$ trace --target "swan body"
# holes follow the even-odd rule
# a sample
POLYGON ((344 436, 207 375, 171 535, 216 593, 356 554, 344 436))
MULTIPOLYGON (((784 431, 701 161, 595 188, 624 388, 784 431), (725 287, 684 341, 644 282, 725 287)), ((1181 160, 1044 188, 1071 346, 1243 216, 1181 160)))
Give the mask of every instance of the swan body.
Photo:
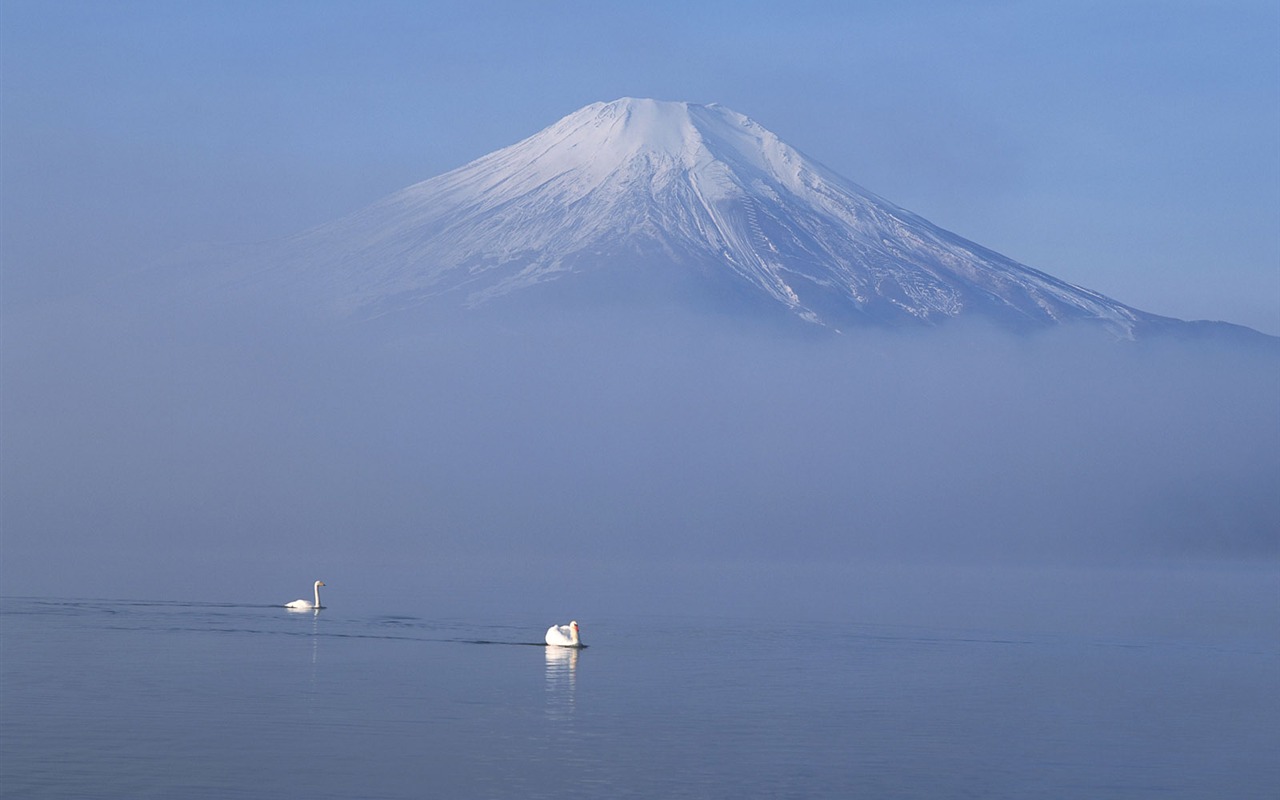
POLYGON ((320 604, 319 592, 319 587, 327 585, 322 581, 316 581, 314 585, 314 602, 303 599, 299 599, 286 604, 284 607, 295 610, 305 610, 320 609, 324 607, 320 604))
POLYGON ((546 644, 552 646, 580 648, 585 646, 579 640, 579 625, 575 620, 566 625, 553 626, 548 629, 545 638, 546 644))

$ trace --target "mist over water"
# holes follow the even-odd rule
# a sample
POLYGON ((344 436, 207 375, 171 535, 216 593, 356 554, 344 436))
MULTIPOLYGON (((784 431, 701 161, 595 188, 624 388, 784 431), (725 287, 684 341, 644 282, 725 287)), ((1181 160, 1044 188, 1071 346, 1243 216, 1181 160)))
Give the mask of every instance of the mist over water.
POLYGON ((998 609, 1034 625, 1037 615, 1141 604, 1141 583, 1166 568, 1229 587, 1222 565, 1253 565, 1255 581, 1272 582, 1280 547, 1280 358, 1212 343, 1118 342, 1074 329, 1021 339, 978 327, 819 336, 673 312, 624 309, 524 317, 405 315, 398 319, 319 325, 223 309, 214 314, 72 305, 6 318, 4 366, 4 594, 285 602, 323 578, 333 603, 393 610, 398 604, 466 616, 492 609, 529 608, 552 614, 701 610, 715 613, 897 616, 901 622, 998 609))

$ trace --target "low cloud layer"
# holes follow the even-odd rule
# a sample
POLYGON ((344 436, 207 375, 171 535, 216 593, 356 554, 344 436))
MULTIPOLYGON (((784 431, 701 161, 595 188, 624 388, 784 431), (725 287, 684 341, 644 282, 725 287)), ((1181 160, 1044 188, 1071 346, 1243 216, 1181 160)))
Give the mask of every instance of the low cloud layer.
POLYGON ((1018 339, 978 328, 808 337, 679 316, 563 318, 521 323, 434 322, 426 315, 397 325, 293 326, 248 317, 196 322, 181 313, 142 315, 87 305, 12 317, 6 321, 3 479, 5 592, 226 599, 285 581, 377 586, 422 579, 407 592, 468 592, 497 575, 526 577, 483 587, 489 595, 528 591, 530 570, 554 581, 562 569, 602 591, 640 570, 667 577, 698 569, 710 594, 745 590, 751 572, 817 564, 1115 564, 1280 557, 1280 377, 1275 356, 1204 344, 1115 342, 1072 331, 1018 339), (714 574, 740 577, 718 588, 714 574))

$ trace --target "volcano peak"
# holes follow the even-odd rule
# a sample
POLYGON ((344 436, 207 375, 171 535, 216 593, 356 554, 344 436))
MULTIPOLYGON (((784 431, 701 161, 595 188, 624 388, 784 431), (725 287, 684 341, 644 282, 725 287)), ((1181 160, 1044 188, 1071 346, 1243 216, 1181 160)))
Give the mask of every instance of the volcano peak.
POLYGON ((810 159, 749 118, 723 106, 627 97, 588 105, 515 144, 390 196, 361 211, 293 238, 265 270, 277 283, 325 288, 324 301, 345 315, 367 317, 439 302, 474 308, 504 297, 517 303, 522 292, 537 287, 542 298, 589 284, 617 296, 645 287, 637 296, 661 296, 689 306, 739 304, 838 330, 863 325, 931 325, 959 317, 982 318, 1003 327, 1026 330, 1079 321, 1100 325, 1126 339, 1143 327, 1175 324, 1015 262, 893 205, 810 159))

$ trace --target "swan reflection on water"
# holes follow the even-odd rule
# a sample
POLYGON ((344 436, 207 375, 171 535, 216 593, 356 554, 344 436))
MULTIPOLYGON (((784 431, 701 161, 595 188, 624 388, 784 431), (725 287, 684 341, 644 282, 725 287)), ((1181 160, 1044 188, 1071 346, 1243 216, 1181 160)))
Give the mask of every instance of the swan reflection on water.
POLYGON ((566 717, 573 713, 576 678, 576 670, 580 652, 578 648, 547 646, 545 650, 545 670, 548 715, 554 717, 566 717))

